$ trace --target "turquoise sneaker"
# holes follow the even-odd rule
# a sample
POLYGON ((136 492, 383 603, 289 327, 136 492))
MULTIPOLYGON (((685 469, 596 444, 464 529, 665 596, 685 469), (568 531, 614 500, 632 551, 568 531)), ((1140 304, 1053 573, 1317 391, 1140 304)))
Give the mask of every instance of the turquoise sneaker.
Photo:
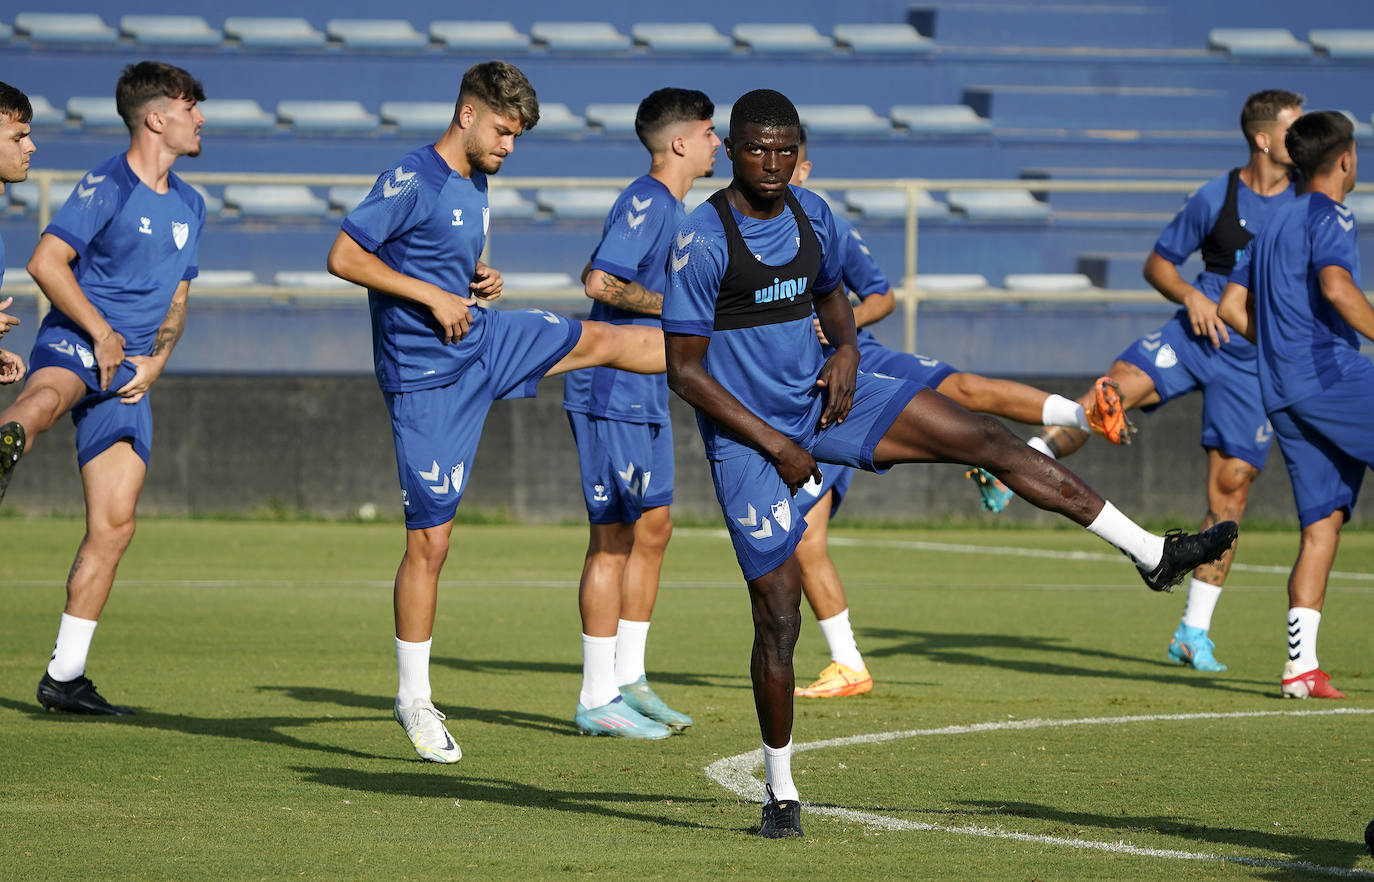
POLYGON ((605 735, 633 739, 659 740, 670 737, 671 731, 664 725, 644 716, 629 706, 622 697, 617 696, 612 702, 589 710, 578 702, 574 721, 580 733, 586 735, 605 735))
POLYGON ((1171 639, 1168 649, 1168 657, 1181 664, 1189 664, 1196 670, 1213 672, 1227 670, 1227 666, 1216 660, 1213 654, 1214 645, 1206 630, 1185 625, 1181 623, 1171 639))
POLYGON ((981 468, 973 468, 966 473, 966 477, 974 481, 978 486, 981 496, 981 504, 987 510, 993 513, 999 513, 1004 510, 1014 495, 1001 481, 987 471, 981 468))
POLYGON ((680 733, 694 723, 690 717, 672 709, 661 700, 647 683, 646 677, 642 676, 635 681, 620 687, 621 696, 629 707, 641 714, 670 728, 675 732, 680 733))

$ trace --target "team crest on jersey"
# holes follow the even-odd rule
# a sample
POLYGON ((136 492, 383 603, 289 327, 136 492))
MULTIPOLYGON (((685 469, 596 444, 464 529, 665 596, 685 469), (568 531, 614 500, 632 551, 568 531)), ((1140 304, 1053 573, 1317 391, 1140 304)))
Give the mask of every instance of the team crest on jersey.
POLYGON ((183 249, 189 238, 189 224, 180 222, 171 222, 173 240, 178 250, 183 249))
POLYGON ((790 500, 786 499, 782 499, 771 506, 771 510, 773 517, 783 532, 787 532, 790 528, 791 520, 791 513, 790 500))
POLYGON ((483 231, 484 237, 487 233, 489 228, 489 206, 483 206, 482 213, 483 231))
POLYGON ((1169 344, 1163 344, 1156 353, 1154 360, 1155 364, 1158 368, 1165 369, 1171 368, 1178 363, 1178 358, 1175 352, 1169 344))

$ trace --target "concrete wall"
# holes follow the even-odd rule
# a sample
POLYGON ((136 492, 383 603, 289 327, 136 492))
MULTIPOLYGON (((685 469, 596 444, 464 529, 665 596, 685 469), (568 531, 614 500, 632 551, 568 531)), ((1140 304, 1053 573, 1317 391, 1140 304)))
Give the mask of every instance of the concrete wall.
MULTIPOLYGON (((340 517, 372 504, 381 516, 398 517, 401 510, 388 417, 372 377, 246 377, 169 375, 159 380, 153 397, 156 431, 152 464, 139 509, 143 514, 249 513, 275 507, 340 517)), ((491 412, 463 506, 465 511, 499 512, 520 520, 544 522, 584 518, 575 454, 561 402, 561 379, 545 380, 536 399, 496 403, 491 412)), ((1119 449, 1096 439, 1069 464, 1120 508, 1136 517, 1178 516, 1182 524, 1193 525, 1205 511, 1205 456, 1197 445, 1201 399, 1192 395, 1150 415, 1138 415, 1141 432, 1135 445, 1119 449)), ((839 517, 846 519, 992 518, 978 509, 976 492, 957 465, 900 466, 885 476, 858 475, 839 517)), ((70 420, 66 419, 38 440, 17 470, 3 506, 26 514, 81 513, 83 504, 70 420)), ((674 400, 679 515, 716 520, 720 515, 692 414, 674 400)), ((1286 473, 1275 445, 1265 474, 1253 490, 1249 512, 1254 516, 1295 521, 1286 473)), ((1050 524, 1055 518, 1017 500, 999 519, 1050 524)), ((1041 387, 1074 397, 1089 380, 1040 382, 1041 387)), ((0 407, 15 398, 17 388, 0 388, 0 407)))

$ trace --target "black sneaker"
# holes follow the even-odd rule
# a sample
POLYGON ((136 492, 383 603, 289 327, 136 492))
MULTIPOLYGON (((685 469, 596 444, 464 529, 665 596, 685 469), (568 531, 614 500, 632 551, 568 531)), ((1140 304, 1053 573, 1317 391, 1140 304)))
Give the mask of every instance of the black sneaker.
POLYGON ((90 679, 84 676, 65 682, 56 681, 45 672, 37 688, 37 700, 48 711, 56 710, 82 714, 123 716, 131 715, 135 712, 127 707, 112 705, 99 695, 90 679))
POLYGON ((0 426, 0 499, 2 501, 13 469, 22 455, 26 440, 25 429, 15 420, 0 426))
POLYGON ((762 808, 762 820, 759 835, 765 838, 798 838, 803 836, 800 820, 800 803, 794 800, 780 801, 774 797, 771 787, 767 787, 768 800, 762 808))
POLYGON ((1220 559, 1233 544, 1238 534, 1238 523, 1226 520, 1198 533, 1186 534, 1177 529, 1166 532, 1161 560, 1158 566, 1150 572, 1140 571, 1147 586, 1153 591, 1168 591, 1196 567, 1220 559))

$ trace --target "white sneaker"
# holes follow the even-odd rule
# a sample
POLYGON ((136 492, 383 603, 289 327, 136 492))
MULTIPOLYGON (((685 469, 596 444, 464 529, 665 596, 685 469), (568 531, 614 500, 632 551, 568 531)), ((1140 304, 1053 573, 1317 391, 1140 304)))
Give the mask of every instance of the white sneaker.
POLYGON ((434 707, 430 700, 421 698, 415 700, 407 707, 402 707, 398 701, 394 708, 394 718, 401 724, 417 753, 424 760, 441 763, 453 763, 461 759, 462 752, 442 722, 447 717, 434 707))

